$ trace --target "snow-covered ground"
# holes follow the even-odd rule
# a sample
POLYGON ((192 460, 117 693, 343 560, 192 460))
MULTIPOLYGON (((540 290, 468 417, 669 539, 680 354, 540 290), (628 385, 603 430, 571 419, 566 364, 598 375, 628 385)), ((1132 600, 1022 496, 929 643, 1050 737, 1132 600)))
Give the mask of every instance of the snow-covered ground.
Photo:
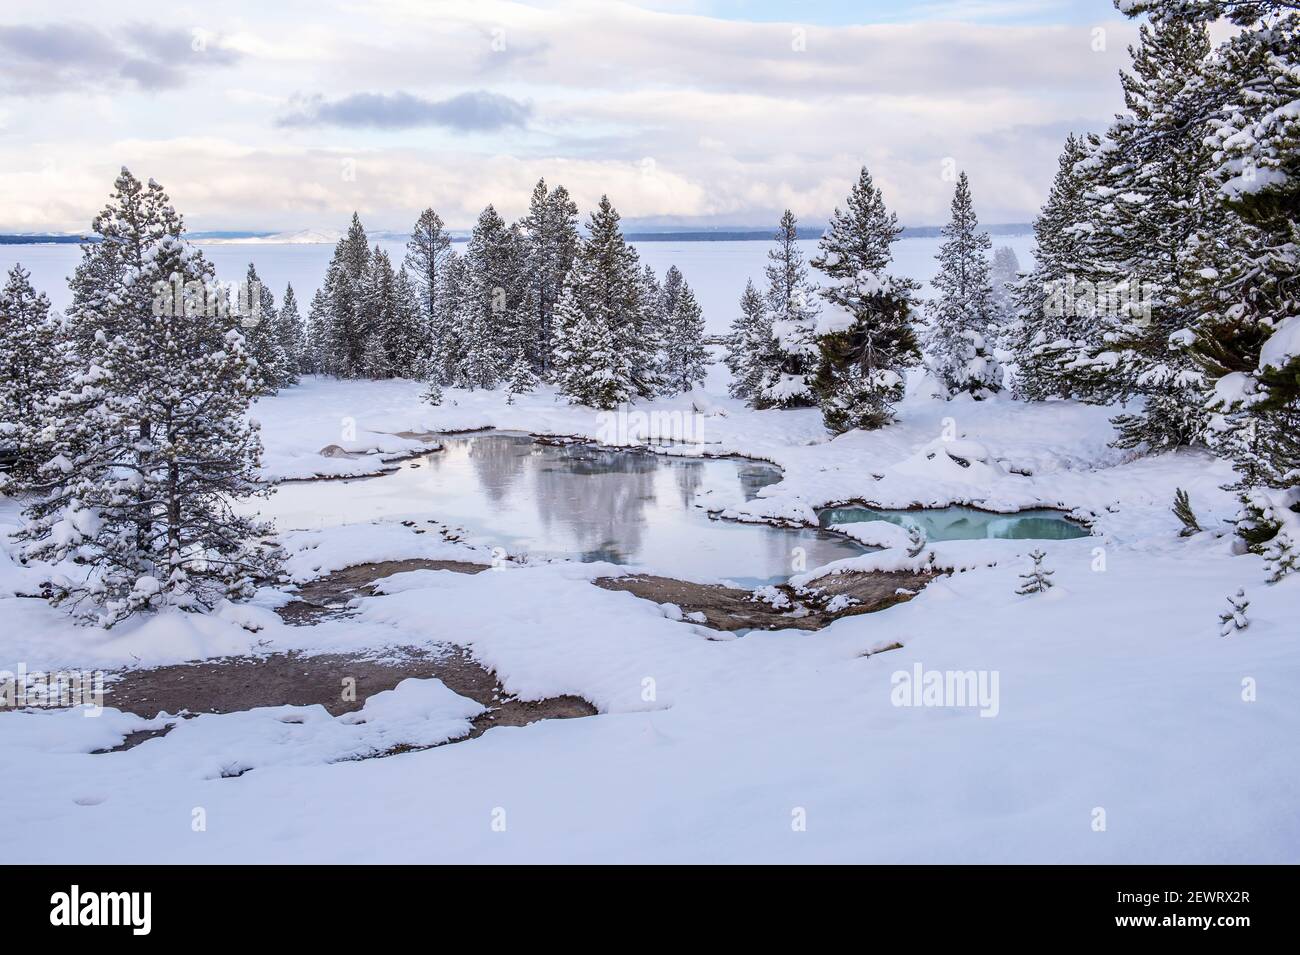
MULTIPOLYGON (((812 631, 755 632, 729 640, 652 602, 588 583, 619 569, 603 564, 510 565, 474 576, 424 570, 394 575, 349 618, 289 628, 271 610, 288 596, 275 590, 204 617, 171 613, 130 620, 107 632, 74 626, 63 613, 25 596, 37 574, 0 553, 0 669, 146 666, 248 651, 373 649, 449 640, 461 644, 524 700, 574 693, 595 704, 600 716, 494 729, 471 741, 376 760, 348 760, 404 741, 419 746, 462 735, 477 706, 436 681, 406 683, 337 720, 318 707, 281 707, 197 718, 123 753, 89 754, 158 723, 108 709, 91 719, 78 710, 0 713, 0 815, 10 823, 6 857, 14 861, 383 861, 1300 862, 1300 644, 1300 580, 1266 586, 1260 560, 1234 554, 1223 522, 1235 512, 1226 465, 1194 452, 1139 458, 1109 448, 1111 411, 1066 403, 937 401, 915 380, 895 426, 828 439, 816 411, 749 411, 718 387, 611 417, 560 403, 547 391, 506 404, 501 394, 449 391, 440 409, 419 403, 420 383, 308 381, 258 405, 269 479, 376 472, 389 457, 428 447, 403 433, 491 427, 597 438, 642 438, 646 429, 690 421, 692 443, 660 447, 665 454, 747 454, 782 466, 785 478, 727 515, 739 519, 812 520, 815 506, 853 499, 884 506, 966 503, 996 510, 1052 505, 1090 521, 1094 536, 1066 541, 958 541, 934 545, 934 564, 962 570, 935 580, 911 601, 812 631), (1031 549, 1041 547, 1056 586, 1043 595, 1016 595, 1031 549), (1221 638, 1217 616, 1238 586, 1250 597, 1249 628, 1221 638), (928 705, 927 674, 971 687, 963 705, 928 705), (1207 531, 1185 539, 1169 507, 1181 486, 1207 531), (374 455, 322 457, 327 446, 374 455)), ((392 524, 359 524, 287 535, 290 575, 298 582, 359 562, 423 556, 488 563, 491 552, 392 524)), ((906 566, 900 546, 849 560, 848 570, 906 566)), ((0 523, 18 521, 15 502, 2 501, 0 523)))

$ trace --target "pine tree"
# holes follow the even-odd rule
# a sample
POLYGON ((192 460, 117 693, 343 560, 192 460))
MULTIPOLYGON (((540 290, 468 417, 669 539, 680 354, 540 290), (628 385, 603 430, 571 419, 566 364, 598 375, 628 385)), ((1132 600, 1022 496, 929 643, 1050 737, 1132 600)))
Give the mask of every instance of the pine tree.
POLYGON ((329 307, 321 341, 322 372, 343 378, 355 378, 364 376, 365 354, 371 329, 367 327, 363 283, 370 266, 371 251, 367 237, 358 215, 354 213, 348 232, 337 245, 325 278, 325 299, 329 307))
POLYGON ((325 373, 326 357, 329 346, 329 331, 332 306, 329 300, 328 283, 313 294, 308 316, 304 342, 299 371, 303 374, 321 375, 325 373))
POLYGON ((752 403, 756 400, 768 370, 776 365, 776 344, 771 331, 771 317, 767 310, 765 297, 761 296, 750 279, 740 300, 740 312, 730 325, 725 363, 731 374, 729 392, 733 397, 746 400, 752 403))
POLYGON ((544 375, 548 372, 556 307, 563 290, 564 279, 572 265, 578 243, 578 208, 562 185, 549 190, 544 179, 540 179, 533 191, 528 212, 521 224, 523 284, 521 318, 530 333, 527 337, 528 357, 537 373, 544 375))
POLYGON ((530 393, 536 389, 538 382, 537 377, 532 368, 532 363, 524 353, 520 352, 516 356, 510 367, 507 378, 507 404, 514 404, 514 400, 518 395, 530 393))
POLYGON ((1019 280, 1021 267, 1015 251, 1010 246, 1000 246, 994 250, 990 265, 991 303, 994 322, 1000 329, 1004 329, 1012 320, 1015 308, 1012 290, 1019 280))
POLYGON ((0 293, 0 458, 8 459, 9 475, 0 474, 0 489, 13 480, 21 486, 34 477, 42 442, 42 422, 47 406, 66 386, 68 375, 69 347, 60 317, 51 314, 48 298, 34 289, 30 281, 30 274, 19 262, 9 271, 6 283, 0 293))
POLYGON ((257 371, 262 380, 261 394, 274 394, 290 378, 289 359, 283 348, 278 327, 278 316, 272 293, 261 281, 254 264, 250 262, 246 274, 243 287, 237 290, 236 299, 246 350, 255 363, 257 371))
MULTIPOLYGON (((627 367, 617 347, 613 323, 600 307, 585 296, 580 297, 576 288, 567 282, 556 313, 555 341, 552 363, 553 380, 559 394, 566 396, 570 402, 607 410, 631 399, 635 394, 627 367)), ((581 268, 576 261, 574 273, 581 268)), ((580 250, 577 262, 583 258, 580 250)))
POLYGON ((929 303, 929 349, 936 376, 949 394, 965 392, 979 398, 1000 390, 1002 370, 992 353, 991 334, 993 314, 992 292, 987 254, 992 245, 988 234, 979 231, 966 173, 962 171, 957 182, 951 207, 951 221, 940 231, 944 239, 937 257, 940 267, 933 284, 940 295, 929 303))
POLYGON ((910 318, 917 283, 885 273, 892 256, 890 245, 902 234, 895 215, 886 209, 882 195, 864 166, 843 211, 837 208, 812 265, 827 276, 829 284, 820 291, 830 312, 819 325, 820 360, 813 383, 828 429, 837 433, 854 428, 876 429, 892 420, 892 405, 903 397, 905 368, 916 361, 920 354, 910 318))
POLYGON ((305 333, 295 294, 291 284, 288 284, 280 307, 276 316, 276 333, 285 361, 281 374, 281 385, 296 384, 304 361, 305 333))
POLYGON ((427 383, 426 388, 422 395, 422 400, 426 403, 432 406, 440 406, 444 397, 442 388, 437 380, 430 378, 427 383))
POLYGON ((444 331, 439 321, 439 296, 443 287, 442 279, 446 262, 451 255, 451 235, 445 231, 443 220, 432 208, 426 208, 417 219, 408 242, 404 265, 413 284, 422 325, 417 340, 413 345, 420 374, 428 376, 436 364, 444 331))
POLYGON ((470 286, 464 257, 453 252, 448 255, 439 281, 441 288, 437 300, 434 338, 436 346, 432 356, 429 377, 444 385, 465 385, 464 377, 465 357, 467 352, 466 337, 469 331, 466 321, 470 286))
POLYGON ((604 195, 597 210, 591 214, 587 238, 580 243, 556 313, 555 341, 552 358, 553 378, 558 391, 574 403, 608 410, 641 394, 645 382, 638 383, 634 376, 634 359, 645 351, 645 342, 637 337, 645 326, 649 310, 643 287, 643 278, 635 251, 625 242, 619 224, 619 215, 604 195))
POLYGON ((772 344, 763 348, 758 359, 764 366, 763 380, 756 394, 756 407, 808 407, 817 402, 812 383, 820 357, 816 337, 817 301, 798 243, 796 218, 788 208, 783 215, 775 235, 775 246, 768 251, 766 307, 769 318, 772 344))
POLYGON ((1140 395, 1143 408, 1116 418, 1119 446, 1164 449, 1198 442, 1205 429, 1203 379, 1189 347, 1194 316, 1184 293, 1189 280, 1186 249, 1197 233, 1222 233, 1217 210, 1203 186, 1211 155, 1205 144, 1205 120, 1214 107, 1203 80, 1210 44, 1206 28, 1199 24, 1158 20, 1140 27, 1140 45, 1130 49, 1134 70, 1121 76, 1129 115, 1116 119, 1103 146, 1113 161, 1087 202, 1087 243, 1095 247, 1093 258, 1104 265, 1119 306, 1103 309, 1101 338, 1078 358, 1098 384, 1084 391, 1106 401, 1140 395))
POLYGON ((1035 244, 1035 266, 1011 291, 1015 317, 1007 335, 1015 364, 1015 392, 1019 398, 1034 400, 1074 397, 1073 383, 1061 357, 1082 347, 1085 327, 1090 316, 1078 313, 1074 306, 1077 275, 1084 258, 1080 235, 1072 228, 1083 219, 1083 196, 1089 187, 1087 177, 1078 165, 1088 157, 1089 142, 1072 134, 1067 137, 1047 201, 1034 223, 1035 244))
POLYGON ((473 231, 465 256, 466 282, 467 287, 461 323, 465 352, 461 367, 462 380, 470 388, 492 389, 507 375, 509 358, 521 344, 518 320, 518 246, 515 237, 493 206, 489 205, 481 214, 473 231))
POLYGON ((1043 561, 1046 555, 1041 549, 1035 549, 1029 553, 1032 563, 1030 571, 1019 576, 1022 582, 1015 592, 1019 595, 1028 595, 1047 592, 1053 585, 1051 578, 1055 571, 1043 568, 1043 561))
POLYGON ((395 376, 410 379, 419 379, 426 372, 428 351, 425 337, 428 326, 420 307, 419 293, 404 265, 398 271, 395 282, 394 297, 394 311, 386 328, 390 365, 395 376))
POLYGON ((1201 528, 1190 503, 1188 493, 1179 487, 1175 489, 1175 502, 1171 510, 1183 526, 1179 536, 1188 537, 1201 532, 1201 528))
POLYGON ((1237 631, 1242 631, 1248 628, 1249 622, 1246 612, 1251 602, 1246 597, 1244 589, 1239 588, 1234 595, 1228 595, 1227 600, 1230 609, 1219 613, 1220 635, 1226 637, 1237 631))
POLYGON ((255 541, 267 529, 233 512, 230 504, 262 492, 254 479, 261 451, 256 428, 245 415, 261 384, 236 316, 215 289, 212 268, 184 239, 184 224, 158 183, 143 184, 123 169, 110 202, 93 224, 102 240, 85 253, 79 275, 78 302, 70 315, 81 367, 47 409, 43 424, 50 437, 22 534, 28 558, 83 568, 78 580, 58 573, 47 583, 53 602, 71 601, 80 612, 95 607, 99 624, 109 627, 137 610, 169 603, 189 609, 211 608, 221 597, 249 595, 256 581, 274 570, 277 555, 255 541))
POLYGON ((673 288, 671 309, 667 314, 662 353, 661 372, 666 393, 679 393, 688 391, 705 381, 710 358, 703 340, 705 327, 702 311, 691 289, 674 265, 669 270, 664 289, 673 288))
POLYGON ((1300 269, 1300 124, 1294 105, 1300 98, 1300 15, 1290 2, 1210 0, 1138 0, 1127 13, 1148 12, 1154 24, 1194 24, 1197 30, 1223 16, 1245 28, 1224 40, 1206 66, 1198 98, 1210 111, 1201 136, 1211 152, 1203 181, 1209 213, 1220 215, 1188 242, 1185 271, 1191 287, 1185 301, 1193 315, 1191 331, 1183 336, 1207 382, 1210 417, 1204 434, 1212 449, 1236 463, 1242 504, 1236 531, 1252 550, 1265 556, 1274 579, 1289 572, 1300 549, 1300 296, 1295 295, 1300 269))
POLYGON ((390 342, 393 317, 396 311, 396 278, 389 256, 376 244, 369 256, 361 279, 358 300, 358 328, 363 330, 365 341, 361 366, 357 371, 362 376, 373 379, 391 378, 395 372, 392 353, 394 343, 390 342))
POLYGON ((631 318, 623 335, 623 343, 620 347, 625 355, 636 395, 647 396, 672 393, 673 389, 668 377, 665 350, 671 315, 681 292, 682 275, 671 266, 662 284, 651 266, 647 265, 642 269, 640 288, 640 312, 638 317, 631 318))

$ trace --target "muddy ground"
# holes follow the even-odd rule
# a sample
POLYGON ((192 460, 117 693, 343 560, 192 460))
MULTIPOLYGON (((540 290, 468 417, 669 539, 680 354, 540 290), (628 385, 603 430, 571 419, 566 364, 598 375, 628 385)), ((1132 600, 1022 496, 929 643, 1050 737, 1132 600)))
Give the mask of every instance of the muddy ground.
POLYGON ((799 592, 785 585, 775 588, 789 599, 789 605, 779 608, 754 600, 751 591, 717 585, 700 584, 652 575, 637 575, 596 579, 596 585, 608 590, 628 592, 654 602, 676 604, 685 614, 702 613, 707 626, 724 631, 752 629, 821 629, 836 619, 875 611, 910 599, 934 577, 933 573, 876 572, 872 573, 846 573, 819 579, 815 585, 819 593, 799 592), (826 609, 827 603, 836 595, 845 595, 859 602, 833 612, 826 609))
MULTIPOLYGON (((360 709, 369 696, 393 688, 406 677, 440 679, 452 690, 489 708, 473 721, 471 732, 457 741, 477 737, 494 726, 521 726, 544 719, 569 718, 596 715, 597 709, 579 696, 563 696, 537 701, 521 701, 506 693, 492 672, 479 664, 462 648, 448 645, 433 647, 401 647, 361 654, 307 654, 292 652, 240 657, 122 672, 106 686, 106 705, 149 718, 161 713, 229 713, 267 706, 320 704, 334 716, 360 709), (345 686, 353 686, 356 692, 344 694, 345 686)), ((126 741, 120 748, 127 748, 160 733, 151 732, 126 741)))
MULTIPOLYGON (((493 672, 482 666, 463 648, 449 643, 425 647, 408 646, 356 653, 304 653, 299 651, 221 658, 200 662, 118 672, 106 686, 106 705, 149 718, 162 714, 228 713, 270 706, 320 704, 334 716, 361 708, 371 695, 393 688, 405 678, 438 678, 454 692, 477 701, 488 709, 473 721, 470 733, 454 742, 475 738, 494 726, 520 726, 545 719, 562 719, 595 715, 598 710, 583 698, 569 695, 524 702, 506 693, 493 672)), ((795 628, 821 629, 837 618, 875 611, 909 599, 935 576, 929 573, 845 573, 819 580, 814 591, 777 587, 790 603, 780 608, 753 599, 752 591, 644 575, 597 579, 594 584, 608 590, 628 592, 656 603, 675 603, 685 614, 702 613, 707 626, 722 631, 795 628), (826 608, 831 597, 849 595, 857 602, 833 612, 826 608)), ((331 617, 347 616, 351 599, 373 593, 374 582, 400 572, 424 569, 473 574, 488 568, 484 565, 460 561, 410 559, 353 565, 302 585, 291 602, 277 611, 290 625, 309 626, 331 617)), ((131 734, 112 751, 124 750, 167 732, 168 728, 131 734)))
POLYGON ((424 569, 449 571, 472 574, 488 569, 487 565, 451 560, 408 559, 354 565, 302 584, 294 594, 295 600, 276 611, 286 623, 298 626, 310 626, 329 616, 346 614, 346 604, 352 598, 372 595, 371 586, 378 580, 398 573, 424 569))

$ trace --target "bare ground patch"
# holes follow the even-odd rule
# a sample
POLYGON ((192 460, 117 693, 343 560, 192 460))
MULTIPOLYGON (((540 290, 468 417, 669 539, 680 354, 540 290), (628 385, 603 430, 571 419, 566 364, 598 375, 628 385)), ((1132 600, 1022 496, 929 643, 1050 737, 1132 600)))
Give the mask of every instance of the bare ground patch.
POLYGON ((674 603, 686 614, 699 613, 704 615, 706 625, 725 632, 746 629, 821 629, 838 618, 876 611, 910 599, 933 578, 934 573, 890 572, 846 573, 819 579, 811 590, 797 590, 785 584, 775 588, 789 603, 777 606, 755 600, 751 591, 719 585, 700 584, 652 575, 635 575, 597 579, 594 583, 606 590, 627 592, 657 603, 674 603), (832 610, 832 601, 841 595, 854 602, 839 601, 832 610))
MULTIPOLYGON (((258 656, 225 657, 207 661, 120 672, 106 687, 106 705, 149 718, 163 712, 174 714, 229 713, 270 706, 320 704, 333 716, 360 709, 371 695, 393 688, 405 678, 440 679, 448 688, 483 705, 488 710, 473 721, 470 733, 450 743, 475 738, 494 726, 521 726, 544 719, 560 719, 596 715, 597 709, 581 697, 567 695, 536 701, 523 701, 505 692, 493 673, 475 661, 466 650, 452 645, 431 647, 399 647, 365 653, 310 655, 295 651, 258 656)), ((165 735, 165 730, 133 734, 114 750, 127 749, 157 735, 165 735)))
POLYGON ((372 595, 372 584, 381 579, 402 572, 426 569, 472 574, 488 569, 486 565, 454 560, 407 559, 354 565, 325 575, 301 585, 294 595, 296 599, 276 611, 287 624, 298 626, 310 626, 327 617, 346 614, 348 601, 356 597, 372 595))

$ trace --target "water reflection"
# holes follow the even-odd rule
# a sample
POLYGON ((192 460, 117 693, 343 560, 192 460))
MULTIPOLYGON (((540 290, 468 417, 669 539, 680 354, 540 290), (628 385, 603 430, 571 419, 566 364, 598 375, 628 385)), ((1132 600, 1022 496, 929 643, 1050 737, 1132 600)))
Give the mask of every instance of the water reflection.
POLYGON ((697 502, 704 499, 715 510, 753 498, 759 489, 779 480, 779 471, 771 466, 735 460, 666 457, 642 451, 608 451, 581 445, 539 445, 526 435, 492 433, 445 438, 443 450, 404 466, 391 476, 363 480, 282 485, 261 510, 283 528, 328 526, 376 520, 433 520, 465 529, 474 541, 504 547, 513 553, 638 565, 662 574, 727 578, 749 586, 786 579, 794 571, 864 552, 861 546, 818 530, 777 528, 711 520, 697 502))

